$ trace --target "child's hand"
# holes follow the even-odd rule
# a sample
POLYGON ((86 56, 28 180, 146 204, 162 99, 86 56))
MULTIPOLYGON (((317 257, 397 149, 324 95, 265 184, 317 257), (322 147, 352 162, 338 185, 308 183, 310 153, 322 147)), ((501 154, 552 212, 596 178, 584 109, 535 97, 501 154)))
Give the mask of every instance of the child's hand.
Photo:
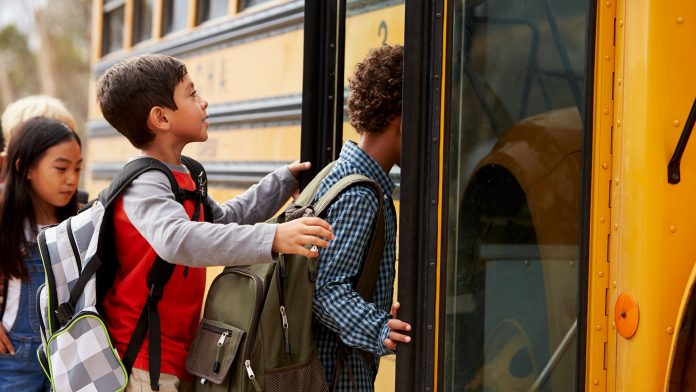
POLYGON ((14 355, 15 351, 2 325, 0 325, 0 353, 14 355))
POLYGON ((388 335, 388 338, 384 340, 383 344, 387 348, 393 351, 396 350, 396 343, 408 343, 412 340, 410 337, 399 332, 403 331, 407 332, 411 330, 411 325, 396 318, 397 312, 400 307, 400 302, 395 302, 391 308, 391 314, 393 318, 388 321, 387 325, 391 330, 388 335))
POLYGON ((311 217, 313 218, 302 218, 287 222, 278 225, 272 245, 272 250, 278 253, 297 254, 309 257, 317 257, 319 253, 316 246, 326 248, 329 244, 326 239, 330 240, 334 238, 328 223, 319 218, 311 217), (305 248, 306 245, 315 245, 310 249, 305 248))
POLYGON ((298 178, 300 173, 311 168, 311 162, 304 162, 300 163, 299 160, 288 165, 288 168, 291 173, 296 179, 298 178))

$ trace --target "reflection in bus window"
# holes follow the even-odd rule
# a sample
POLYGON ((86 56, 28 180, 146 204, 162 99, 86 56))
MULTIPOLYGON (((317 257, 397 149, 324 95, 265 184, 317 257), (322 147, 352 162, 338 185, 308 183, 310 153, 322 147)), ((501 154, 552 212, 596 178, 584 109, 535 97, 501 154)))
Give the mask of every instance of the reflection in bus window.
POLYGON ((444 391, 569 391, 575 389, 577 329, 578 234, 580 202, 580 152, 584 73, 587 0, 468 0, 455 2, 453 19, 451 128, 449 175, 449 204, 446 279, 447 290, 444 341, 444 391))
POLYGON ((240 11, 253 6, 264 3, 269 1, 271 0, 239 0, 239 9, 240 11))
POLYGON ((163 18, 162 31, 163 35, 186 28, 188 11, 188 0, 163 0, 163 18))
POLYGON ((227 15, 228 9, 228 0, 199 0, 197 3, 197 10, 196 14, 197 24, 200 24, 206 21, 227 15))
POLYGON ((103 21, 102 44, 102 55, 104 55, 122 49, 123 45, 123 38, 124 14, 125 4, 124 0, 113 0, 105 2, 104 6, 103 21))
POLYGON ((134 4, 133 25, 133 45, 151 38, 152 34, 152 23, 153 15, 152 13, 154 0, 135 0, 134 4))

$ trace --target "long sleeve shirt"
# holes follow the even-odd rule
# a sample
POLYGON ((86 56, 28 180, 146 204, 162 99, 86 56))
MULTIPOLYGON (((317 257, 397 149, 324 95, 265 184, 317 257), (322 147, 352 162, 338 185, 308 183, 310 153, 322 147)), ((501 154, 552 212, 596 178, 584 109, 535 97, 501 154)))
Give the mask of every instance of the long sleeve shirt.
POLYGON ((338 162, 320 186, 316 198, 320 198, 328 189, 342 178, 350 174, 362 174, 376 181, 384 191, 385 234, 383 255, 380 264, 373 298, 365 300, 358 295, 353 286, 364 262, 374 221, 378 210, 377 195, 368 186, 355 186, 342 193, 327 210, 325 218, 332 228, 335 237, 328 248, 320 250, 319 268, 313 305, 313 329, 317 346, 327 381, 331 383, 339 344, 337 338, 347 346, 374 354, 375 360, 368 364, 357 351, 353 350, 348 357, 343 371, 338 386, 338 390, 373 391, 379 356, 391 353, 382 343, 390 331, 386 324, 390 317, 395 271, 396 237, 396 215, 391 195, 395 187, 388 175, 372 158, 351 141, 343 146, 338 162))

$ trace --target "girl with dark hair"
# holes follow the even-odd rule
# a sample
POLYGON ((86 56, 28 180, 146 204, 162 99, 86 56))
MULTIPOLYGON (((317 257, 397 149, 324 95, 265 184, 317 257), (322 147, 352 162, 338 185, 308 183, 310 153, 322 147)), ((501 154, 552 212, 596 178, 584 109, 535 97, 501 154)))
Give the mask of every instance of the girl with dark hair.
POLYGON ((0 390, 50 391, 50 384, 44 375, 36 356, 36 350, 41 342, 36 305, 36 291, 44 281, 44 270, 35 239, 41 227, 59 222, 76 213, 77 209, 76 193, 82 163, 80 139, 76 133, 62 122, 41 117, 37 117, 26 121, 17 128, 10 142, 0 178, 0 182, 4 182, 4 190, 0 198, 0 279, 5 280, 4 301, 0 313, 0 390))

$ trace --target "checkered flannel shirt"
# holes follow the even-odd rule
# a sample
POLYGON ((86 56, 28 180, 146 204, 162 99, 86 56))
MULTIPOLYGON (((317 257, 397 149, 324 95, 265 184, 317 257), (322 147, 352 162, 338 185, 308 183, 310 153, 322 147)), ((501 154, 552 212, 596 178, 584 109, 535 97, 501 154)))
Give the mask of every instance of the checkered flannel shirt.
POLYGON ((358 352, 353 349, 347 360, 337 390, 353 391, 355 386, 359 391, 372 391, 380 356, 391 353, 382 343, 390 331, 386 324, 390 317, 395 271, 396 239, 396 217, 392 197, 395 186, 387 173, 368 155, 352 142, 347 142, 342 149, 338 162, 321 184, 316 197, 321 197, 328 189, 342 178, 350 174, 362 174, 376 181, 384 192, 385 234, 384 249, 372 301, 365 301, 354 291, 353 284, 364 260, 371 230, 378 208, 378 202, 374 191, 365 186, 355 186, 342 193, 327 210, 323 216, 332 227, 335 237, 328 248, 320 250, 319 269, 313 306, 313 329, 322 365, 328 382, 331 382, 339 345, 336 336, 348 346, 373 353, 375 360, 369 365, 358 352))

